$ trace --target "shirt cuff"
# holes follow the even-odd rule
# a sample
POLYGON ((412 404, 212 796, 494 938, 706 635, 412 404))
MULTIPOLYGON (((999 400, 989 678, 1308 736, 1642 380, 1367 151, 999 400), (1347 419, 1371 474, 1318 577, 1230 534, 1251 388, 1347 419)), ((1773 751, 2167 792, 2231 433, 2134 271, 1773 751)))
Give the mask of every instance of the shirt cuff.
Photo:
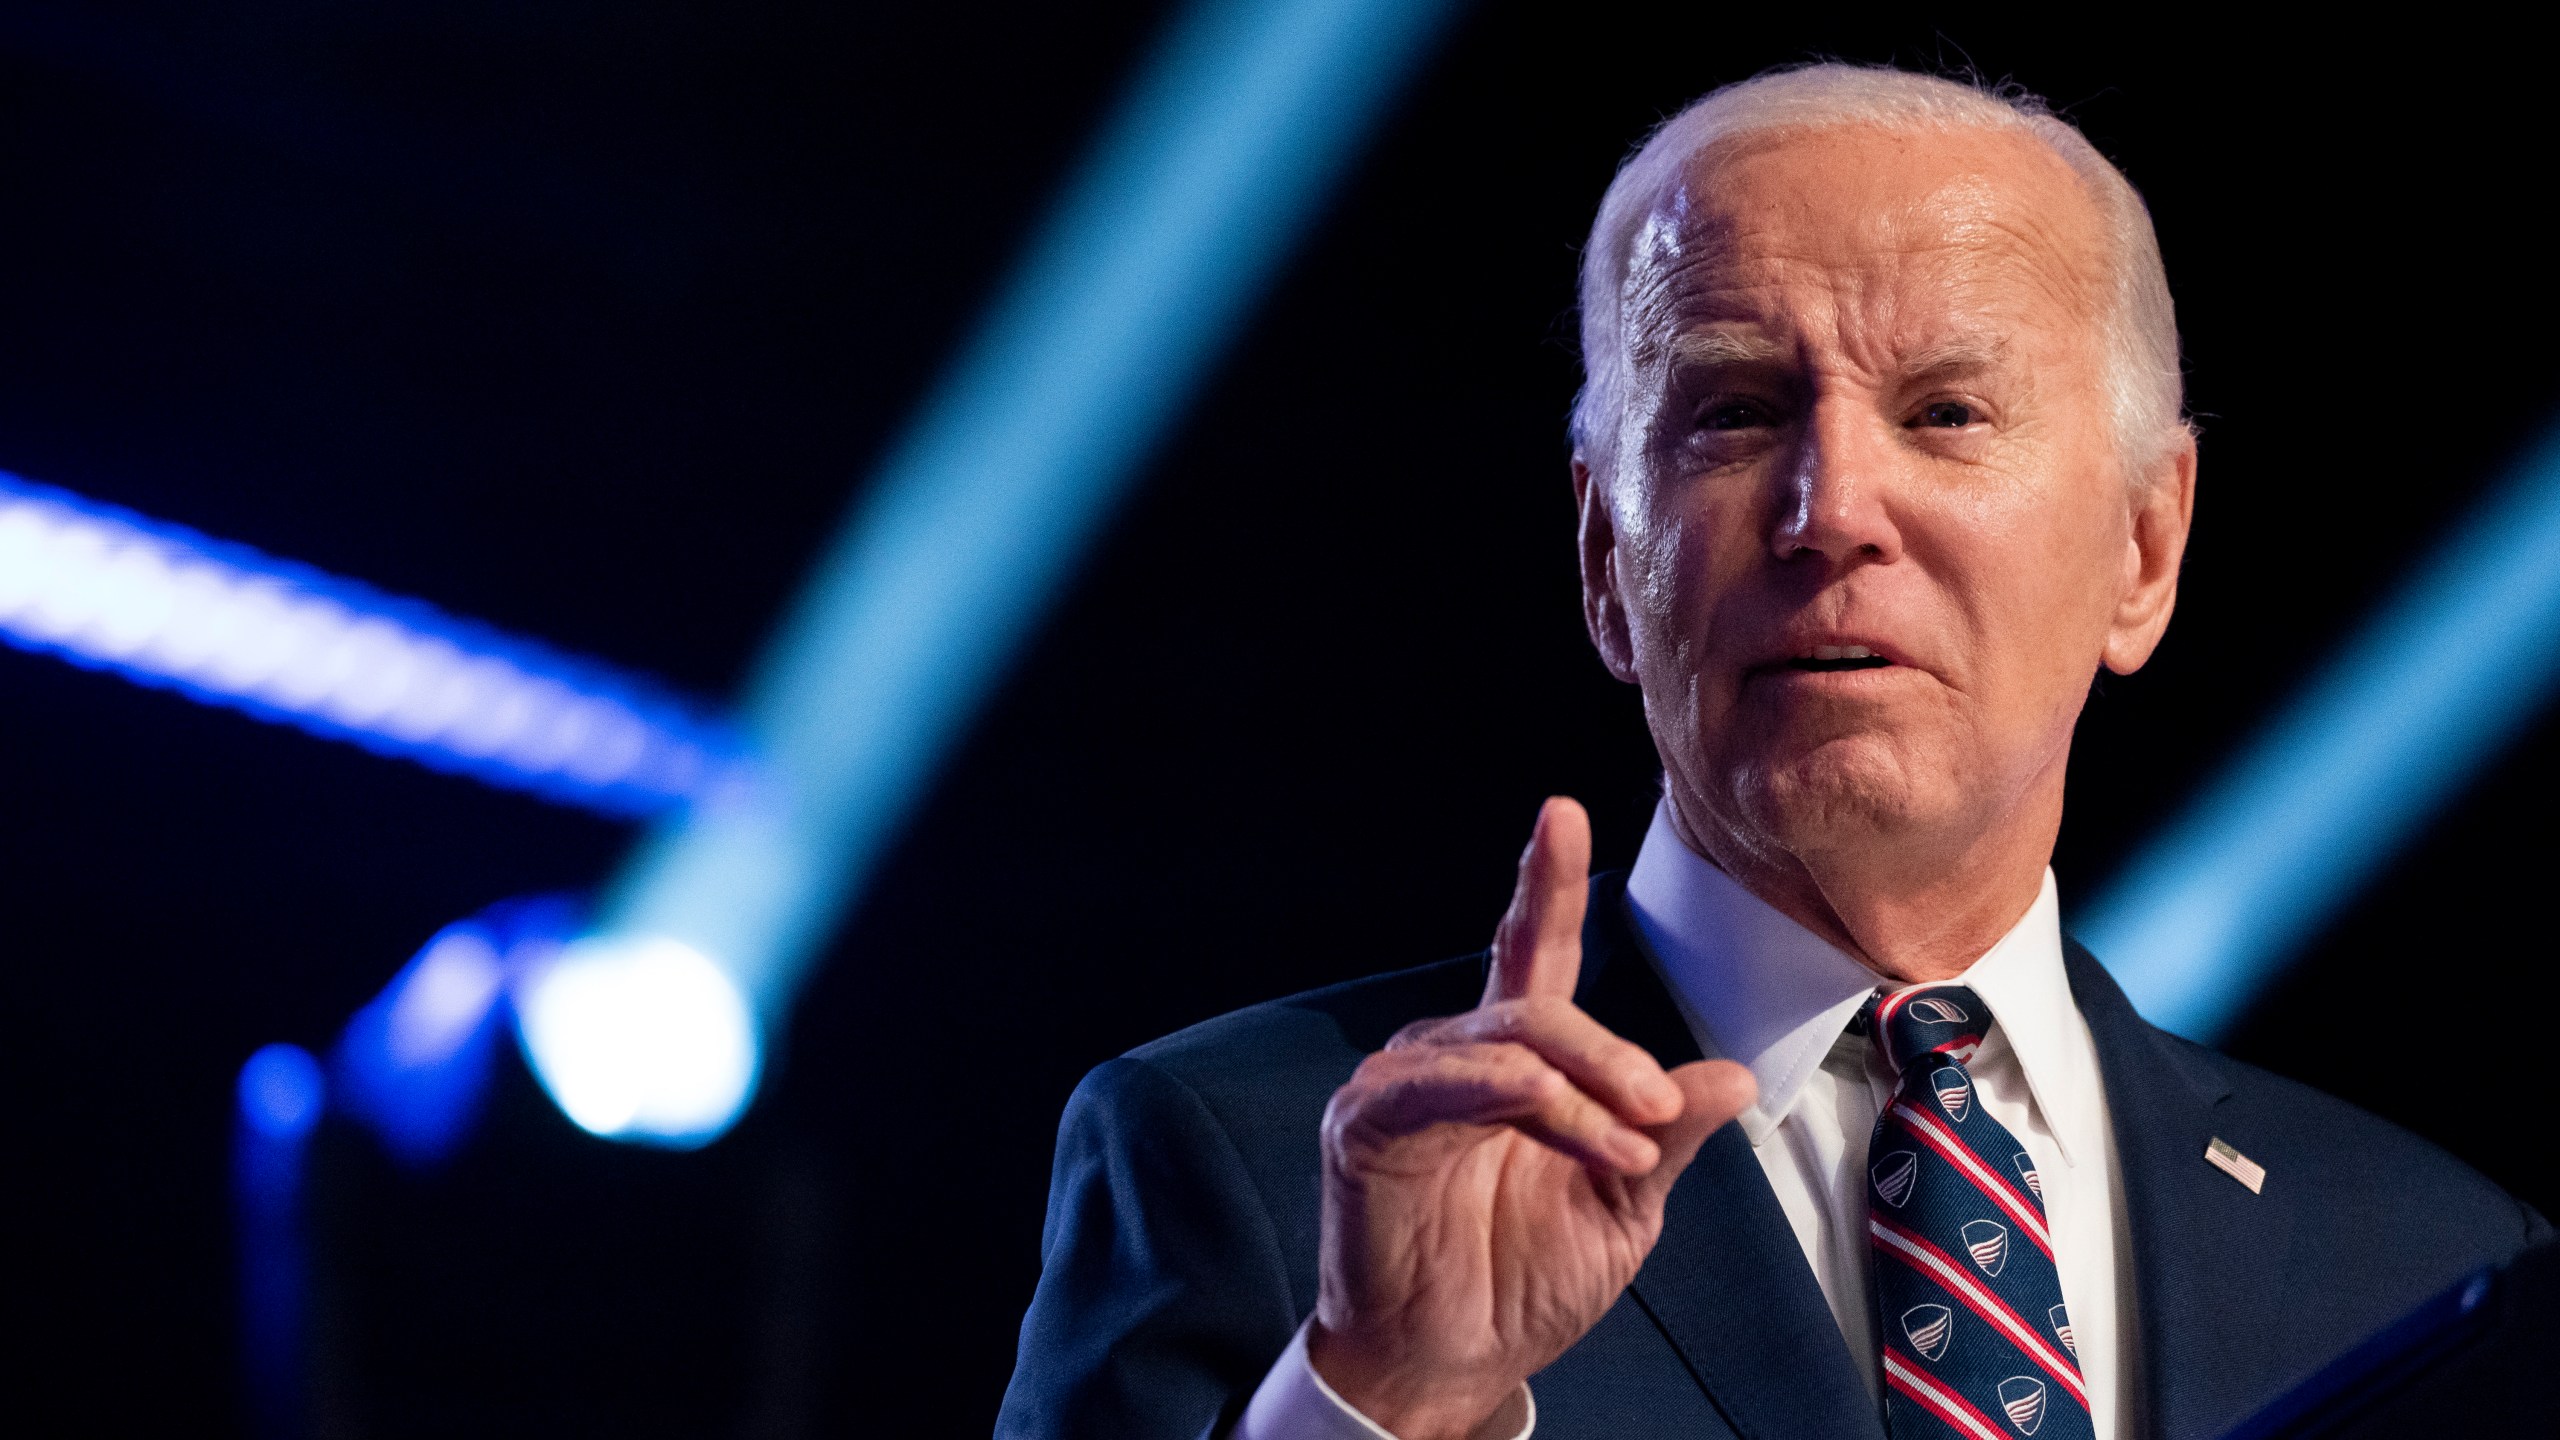
MULTIPOLYGON (((1346 1403, 1311 1366, 1306 1349, 1309 1322, 1303 1323, 1257 1389, 1230 1440, 1399 1440, 1394 1435, 1346 1403)), ((1529 1440, 1537 1422, 1534 1394, 1523 1384, 1524 1423, 1508 1440, 1529 1440)))

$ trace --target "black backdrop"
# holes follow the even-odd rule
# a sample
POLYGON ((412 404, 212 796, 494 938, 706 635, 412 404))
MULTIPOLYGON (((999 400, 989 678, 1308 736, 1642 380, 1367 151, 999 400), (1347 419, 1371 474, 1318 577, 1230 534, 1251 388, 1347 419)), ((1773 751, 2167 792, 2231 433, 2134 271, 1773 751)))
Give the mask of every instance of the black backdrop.
MULTIPOLYGON (((2083 727, 2059 869, 2067 902, 2106 875, 2547 421, 2560 388, 2543 230, 2549 87, 2521 38, 2436 26, 2239 36, 2226 8, 2063 30, 1942 13, 1912 23, 1768 22, 1702 6, 1479 4, 1436 58, 947 772, 798 1011, 758 1108, 729 1139, 692 1156, 619 1149, 571 1131, 510 1061, 486 1127, 450 1169, 412 1177, 333 1127, 317 1153, 312 1424, 323 1435, 983 1434, 1033 1279, 1051 1126, 1077 1075, 1125 1046, 1244 1002, 1480 944, 1538 796, 1582 795, 1618 864, 1640 836, 1654 774, 1635 704, 1587 656, 1576 609, 1560 426, 1575 377, 1567 315, 1576 242, 1615 160, 1650 121, 1709 85, 1817 52, 2010 75, 2065 104, 2153 201, 2185 325, 2206 478, 2182 617, 2153 667, 2098 694, 2083 727)), ((310 4, 0 8, 0 465, 723 694, 1163 15, 1158 5, 310 4)), ((0 651, 0 1077, 7 1083, 13 1410, 45 1398, 98 1434, 238 1423, 225 1151, 235 1067, 270 1039, 319 1046, 433 929, 498 897, 599 880, 628 838, 617 826, 0 651)), ((2327 931, 2233 1047, 2429 1133, 2550 1210, 2534 1029, 2507 1023, 2544 965, 2541 820, 2560 749, 2544 725, 2327 931), (2396 1058, 2349 1037, 2379 1021, 2420 1046, 2396 1058)))

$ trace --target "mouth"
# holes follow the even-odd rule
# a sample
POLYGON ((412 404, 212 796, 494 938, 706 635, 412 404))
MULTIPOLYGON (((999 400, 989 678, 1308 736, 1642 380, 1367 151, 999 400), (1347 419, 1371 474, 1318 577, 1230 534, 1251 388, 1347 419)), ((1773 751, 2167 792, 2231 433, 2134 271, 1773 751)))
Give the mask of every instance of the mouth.
POLYGON ((1891 666, 1895 662, 1862 645, 1819 645, 1810 647, 1803 653, 1764 668, 1803 673, 1827 673, 1879 669, 1891 666))

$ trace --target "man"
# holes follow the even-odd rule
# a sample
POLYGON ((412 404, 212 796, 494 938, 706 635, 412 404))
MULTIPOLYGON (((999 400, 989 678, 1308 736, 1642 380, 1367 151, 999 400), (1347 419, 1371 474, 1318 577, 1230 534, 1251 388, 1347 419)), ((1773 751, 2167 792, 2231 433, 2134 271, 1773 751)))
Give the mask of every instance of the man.
POLYGON ((2138 669, 2168 625, 2197 479, 2167 285, 2140 197, 2073 129, 2030 102, 1902 72, 1815 65, 1719 90, 1662 127, 1609 188, 1583 261, 1584 388, 1572 459, 1588 626, 1604 663, 1641 690, 1666 793, 1633 872, 1587 882, 1588 821, 1570 800, 1542 810, 1489 956, 1374 978, 1223 1017, 1098 1068, 1070 1104, 1060 1140, 1040 1281, 998 1431, 1006 1436, 1485 1437, 1526 1436, 2211 1437, 2463 1273, 2545 1236, 2542 1219, 2445 1154, 2360 1112, 2152 1029, 2061 928, 2050 869, 2071 733, 2095 672, 2138 669))

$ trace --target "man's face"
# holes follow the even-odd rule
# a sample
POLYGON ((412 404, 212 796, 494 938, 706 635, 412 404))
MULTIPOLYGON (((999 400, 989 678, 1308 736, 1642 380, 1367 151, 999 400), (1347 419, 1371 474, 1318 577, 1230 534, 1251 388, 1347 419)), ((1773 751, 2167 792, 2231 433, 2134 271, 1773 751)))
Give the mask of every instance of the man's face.
POLYGON ((2104 384, 2105 255, 2099 216, 2066 163, 2032 139, 1990 131, 1906 135, 1863 127, 1739 137, 1697 156, 1659 202, 1632 253, 1624 316, 1633 374, 1613 470, 1586 523, 1586 579, 1604 655, 1641 690, 1685 822, 1774 861, 1897 837, 1963 844, 2048 788, 2056 823, 2069 736, 2096 666, 2141 664, 2167 615, 2128 628, 2128 594, 2145 584, 2141 511, 2119 459, 2104 384))

